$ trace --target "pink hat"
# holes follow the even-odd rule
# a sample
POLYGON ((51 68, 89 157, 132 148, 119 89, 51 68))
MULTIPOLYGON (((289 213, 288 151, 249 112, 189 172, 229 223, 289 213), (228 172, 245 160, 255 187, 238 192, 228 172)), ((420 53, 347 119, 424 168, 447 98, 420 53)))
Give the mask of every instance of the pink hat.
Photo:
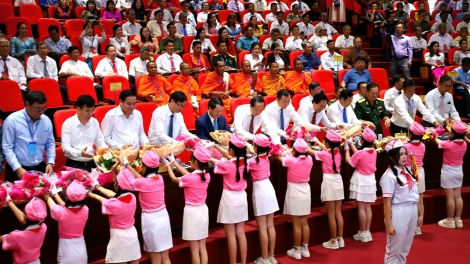
POLYGON ((142 161, 145 165, 146 166, 150 168, 156 168, 159 166, 159 162, 160 158, 154 151, 146 151, 143 156, 142 159, 142 161))
POLYGON ((395 138, 388 142, 385 146, 385 150, 388 152, 393 149, 396 148, 404 147, 403 146, 403 144, 401 140, 397 138, 395 138))
POLYGON ((25 209, 26 216, 29 220, 43 222, 47 215, 46 205, 44 201, 35 197, 31 200, 31 201, 26 204, 25 209))
POLYGON ((467 126, 465 125, 466 124, 460 121, 456 121, 453 125, 452 128, 454 131, 460 134, 465 134, 467 130, 467 126))
POLYGON ((365 140, 369 142, 374 142, 376 138, 376 135, 374 131, 368 127, 366 127, 363 131, 362 136, 364 139, 365 140))
POLYGON ((300 153, 306 153, 308 150, 308 146, 305 140, 301 138, 298 139, 297 138, 293 146, 296 151, 300 153))
POLYGON ((130 179, 135 177, 132 172, 125 168, 120 171, 121 172, 117 175, 116 179, 119 186, 124 190, 131 190, 133 189, 130 179))
POLYGON ((242 136, 237 133, 233 133, 232 137, 230 142, 235 145, 235 146, 239 148, 243 148, 246 147, 246 141, 242 136))
POLYGON ((197 145, 197 146, 193 154, 194 154, 195 158, 201 162, 206 163, 210 161, 212 157, 211 153, 205 148, 203 146, 199 145, 197 145))
POLYGON ((83 185, 78 182, 74 180, 67 188, 66 192, 68 199, 72 202, 76 202, 84 200, 86 197, 87 191, 83 185))
POLYGON ((268 147, 270 144, 270 140, 266 135, 262 134, 256 134, 254 139, 253 142, 257 145, 261 147, 268 147))
POLYGON ((332 142, 340 143, 339 142, 341 141, 341 137, 339 133, 332 129, 329 129, 326 134, 326 138, 332 142))
POLYGON ((417 122, 413 122, 411 126, 410 125, 410 130, 414 135, 418 136, 422 136, 426 134, 426 130, 425 129, 421 124, 417 122))

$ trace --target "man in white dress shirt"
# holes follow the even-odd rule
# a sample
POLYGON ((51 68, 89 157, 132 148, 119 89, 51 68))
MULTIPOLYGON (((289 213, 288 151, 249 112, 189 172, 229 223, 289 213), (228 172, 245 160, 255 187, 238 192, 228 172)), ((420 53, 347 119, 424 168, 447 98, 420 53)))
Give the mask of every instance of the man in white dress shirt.
MULTIPOLYGON (((70 57, 70 60, 68 60, 63 63, 59 72, 59 77, 64 78, 70 78, 84 76, 91 78, 94 82, 94 76, 87 64, 87 63, 79 60, 80 53, 79 48, 75 46, 71 46, 68 50, 68 53, 70 57)), ((94 83, 94 85, 98 101, 100 101, 103 97, 103 92, 101 84, 94 83)))
POLYGON ((140 49, 140 56, 134 59, 130 62, 129 69, 129 75, 134 81, 136 76, 137 77, 144 74, 147 74, 147 64, 149 61, 153 61, 153 58, 149 56, 150 52, 150 49, 146 46, 142 46, 140 49))
POLYGON ((254 4, 255 10, 257 12, 261 12, 267 9, 267 4, 265 0, 250 0, 250 2, 254 4))
POLYGON ((130 147, 134 150, 138 150, 141 146, 150 143, 144 131, 142 114, 137 110, 135 108, 137 102, 137 98, 131 90, 123 90, 120 94, 119 98, 120 100, 120 105, 107 112, 101 124, 104 138, 107 145, 114 149, 122 149, 130 147))
POLYGON ((311 82, 309 85, 309 95, 301 99, 299 103, 299 107, 303 105, 304 104, 311 104, 314 97, 316 95, 320 93, 323 93, 323 91, 319 83, 317 82, 311 82))
POLYGON ((164 20, 163 17, 163 13, 161 10, 157 10, 154 12, 155 16, 155 20, 151 20, 147 22, 147 26, 149 29, 150 33, 153 38, 155 38, 159 36, 166 36, 168 35, 168 31, 167 26, 169 22, 164 20))
POLYGON ((291 52, 295 50, 302 50, 302 44, 307 42, 307 38, 305 34, 300 34, 299 26, 295 25, 291 27, 292 32, 292 36, 288 37, 286 41, 286 50, 291 51, 291 52))
POLYGON ((242 12, 244 10, 244 6, 243 3, 242 3, 237 0, 230 0, 227 5, 227 10, 232 10, 236 12, 242 12))
MULTIPOLYGON (((453 85, 452 78, 447 75, 443 75, 439 80, 438 87, 432 90, 426 94, 425 99, 425 106, 431 113, 440 125, 446 125, 450 119, 456 120, 460 120, 459 114, 456 110, 453 100, 452 95, 448 92, 453 89, 453 85)), ((426 127, 432 127, 433 125, 426 121, 423 121, 422 124, 426 127)))
POLYGON ((366 94, 367 90, 366 91, 367 83, 365 82, 358 82, 357 87, 357 93, 353 96, 351 105, 354 110, 356 102, 363 98, 366 94))
POLYGON ((351 31, 351 27, 347 24, 342 27, 342 29, 343 35, 340 36, 336 39, 335 44, 336 49, 341 52, 342 50, 346 49, 350 50, 354 48, 353 46, 354 42, 354 37, 350 35, 351 31))
POLYGON ((434 117, 431 113, 424 105, 420 97, 415 94, 415 84, 413 80, 409 79, 404 81, 402 94, 395 99, 394 107, 394 111, 392 116, 391 121, 390 131, 392 136, 398 133, 408 133, 408 130, 412 123, 415 122, 416 111, 419 111, 423 115, 423 120, 433 124, 436 128, 439 124, 439 123, 434 117))
POLYGON ((16 58, 9 56, 10 50, 10 44, 8 40, 4 38, 0 38, 0 71, 1 75, 0 80, 0 86, 2 80, 12 80, 18 83, 20 90, 25 94, 27 90, 27 80, 25 75, 25 71, 23 66, 16 58))
POLYGON ((299 27, 300 32, 304 32, 305 36, 307 36, 307 37, 315 33, 315 29, 313 25, 310 22, 310 18, 308 14, 303 14, 302 17, 302 22, 297 23, 297 24, 299 27))
POLYGON ((327 37, 331 39, 333 34, 337 34, 338 33, 336 29, 334 27, 327 23, 328 19, 328 15, 325 13, 321 13, 321 14, 320 18, 321 22, 317 24, 315 28, 320 27, 327 30, 327 37))
POLYGON ((359 126, 368 125, 373 127, 373 123, 371 126, 368 122, 363 122, 358 120, 352 108, 350 107, 352 100, 353 95, 351 91, 346 89, 341 92, 338 100, 329 106, 328 109, 327 116, 330 121, 337 124, 343 124, 346 129, 350 129, 355 125, 361 125, 359 126))
POLYGON ((276 132, 276 128, 272 124, 270 120, 264 111, 265 107, 265 103, 264 99, 260 96, 256 96, 251 99, 250 104, 242 105, 237 107, 234 113, 234 121, 231 130, 243 136, 247 140, 251 141, 255 138, 255 134, 262 133, 269 135, 271 139, 274 144, 280 144, 280 139, 276 132))
POLYGON ((205 22, 207 21, 207 17, 209 13, 209 4, 207 2, 203 2, 202 5, 201 10, 197 16, 197 22, 205 22))
POLYGON ((284 12, 279 11, 277 14, 277 20, 271 23, 271 31, 275 30, 273 29, 278 29, 281 35, 280 36, 282 39, 285 35, 289 35, 289 27, 288 23, 284 22, 284 12))
POLYGON ((393 75, 392 82, 394 83, 394 87, 392 87, 387 90, 384 95, 384 102, 386 110, 388 113, 393 114, 394 110, 394 103, 396 98, 402 94, 403 84, 405 80, 405 79, 402 75, 398 74, 394 76, 393 75))
POLYGON ((470 26, 470 13, 465 13, 463 16, 463 21, 457 24, 456 29, 456 31, 461 31, 459 30, 463 27, 465 27, 469 28, 470 26))
POLYGON ((452 37, 452 36, 447 33, 446 32, 446 25, 442 22, 439 27, 439 32, 435 34, 430 37, 429 42, 431 43, 436 40, 439 44, 439 49, 445 53, 447 53, 450 48, 455 47, 455 43, 452 37))
POLYGON ((435 20, 438 22, 443 22, 447 21, 447 22, 451 23, 453 19, 452 18, 451 13, 452 15, 452 10, 448 10, 448 7, 446 3, 442 3, 438 8, 436 5, 436 9, 439 9, 440 11, 437 15, 436 13, 435 20), (444 13, 449 14, 448 16, 444 16, 444 13))
POLYGON ((174 41, 172 40, 168 40, 165 45, 165 53, 158 57, 156 61, 157 66, 159 73, 163 74, 168 73, 172 73, 179 72, 180 70, 180 64, 183 62, 181 58, 178 54, 174 53, 174 41))
POLYGON ((277 4, 276 2, 272 2, 270 6, 271 13, 267 14, 266 17, 266 23, 269 23, 271 21, 277 21, 277 13, 278 11, 277 4))
POLYGON ((264 20, 260 14, 255 12, 255 7, 253 3, 249 3, 248 6, 248 10, 249 12, 244 15, 243 18, 243 23, 249 22, 251 17, 256 15, 257 21, 260 21, 264 23, 264 20))
POLYGON ((159 7, 151 14, 150 19, 151 20, 153 20, 155 17, 155 12, 159 10, 162 10, 163 12, 164 21, 169 22, 173 21, 173 17, 169 10, 166 9, 166 0, 158 0, 158 5, 159 7))
POLYGON ((299 8, 299 12, 302 13, 309 13, 307 12, 311 10, 310 9, 309 6, 305 3, 301 1, 297 0, 298 1, 293 1, 290 6, 291 9, 293 9, 293 5, 297 4, 299 8))
POLYGON ((328 49, 328 51, 324 53, 320 56, 320 58, 322 65, 322 69, 332 71, 334 80, 336 85, 338 84, 337 75, 338 71, 342 70, 343 69, 343 65, 342 61, 338 62, 339 61, 334 62, 336 56, 338 59, 341 55, 335 52, 335 42, 332 40, 328 40, 326 45, 328 49))
MULTIPOLYGON (((344 127, 343 125, 339 125, 331 122, 327 117, 325 111, 327 107, 328 99, 324 93, 319 93, 313 97, 313 101, 307 104, 304 104, 300 106, 297 112, 304 120, 316 126, 319 126, 320 121, 324 127, 331 129, 343 129, 344 127)), ((323 127, 321 130, 326 131, 323 127)))
POLYGON ((179 134, 191 136, 192 134, 188 131, 184 122, 184 118, 181 112, 185 107, 187 102, 187 99, 184 93, 180 91, 176 91, 171 94, 168 104, 157 108, 153 113, 149 130, 149 139, 151 144, 157 145, 177 143, 176 138, 179 134))
POLYGON ((126 13, 126 17, 128 21, 122 25, 123 35, 127 37, 133 35, 139 35, 142 27, 140 24, 141 23, 135 23, 136 15, 134 10, 133 9, 129 9, 126 13))
POLYGON ((118 58, 117 59, 116 49, 113 45, 109 45, 105 47, 106 54, 106 58, 103 58, 98 64, 95 70, 95 76, 103 78, 107 76, 116 76, 114 75, 122 76, 128 79, 128 74, 127 67, 124 61, 118 58))
POLYGON ((277 11, 281 11, 286 12, 284 11, 289 10, 289 7, 283 2, 280 1, 282 0, 276 0, 272 2, 271 2, 268 7, 271 8, 272 5, 275 4, 277 5, 277 11))
POLYGON ((279 44, 281 50, 284 50, 284 45, 282 39, 279 38, 280 34, 281 34, 279 29, 277 28, 275 28, 271 30, 271 37, 264 40, 264 41, 262 44, 262 50, 265 51, 270 51, 271 49, 272 44, 275 43, 279 44))
POLYGON ((194 27, 197 25, 196 20, 194 16, 189 10, 189 3, 186 1, 182 1, 180 4, 182 10, 175 14, 175 22, 180 22, 180 16, 182 13, 186 14, 187 21, 194 27))
POLYGON ((93 160, 94 152, 93 146, 100 148, 107 148, 103 135, 100 129, 100 124, 96 119, 92 117, 95 109, 95 100, 90 95, 81 95, 77 100, 76 104, 77 110, 77 114, 67 119, 62 126, 62 136, 61 134, 62 149, 67 159, 65 165, 69 167, 78 168, 91 172, 91 169, 95 168, 96 166, 93 160))
POLYGON ((176 36, 178 37, 191 36, 195 36, 197 32, 194 27, 191 23, 187 23, 187 14, 183 13, 184 12, 179 12, 179 17, 180 24, 177 24, 176 27, 176 36))

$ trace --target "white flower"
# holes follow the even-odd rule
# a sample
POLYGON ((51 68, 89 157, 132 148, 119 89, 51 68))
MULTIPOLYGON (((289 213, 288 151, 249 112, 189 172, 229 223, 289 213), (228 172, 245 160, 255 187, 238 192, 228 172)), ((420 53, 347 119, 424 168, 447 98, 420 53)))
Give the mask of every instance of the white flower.
POLYGON ((108 152, 104 154, 103 157, 104 160, 111 160, 113 157, 111 153, 108 152))

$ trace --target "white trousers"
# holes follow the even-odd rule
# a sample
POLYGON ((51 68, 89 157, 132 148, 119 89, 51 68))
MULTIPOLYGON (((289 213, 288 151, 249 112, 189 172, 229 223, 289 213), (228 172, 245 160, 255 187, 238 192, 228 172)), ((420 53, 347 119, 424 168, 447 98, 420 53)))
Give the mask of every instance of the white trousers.
POLYGON ((406 204, 392 205, 392 224, 395 229, 395 234, 393 235, 387 234, 386 252, 384 262, 386 264, 405 264, 407 255, 408 255, 413 241, 415 231, 417 226, 418 214, 417 203, 404 203, 406 204))

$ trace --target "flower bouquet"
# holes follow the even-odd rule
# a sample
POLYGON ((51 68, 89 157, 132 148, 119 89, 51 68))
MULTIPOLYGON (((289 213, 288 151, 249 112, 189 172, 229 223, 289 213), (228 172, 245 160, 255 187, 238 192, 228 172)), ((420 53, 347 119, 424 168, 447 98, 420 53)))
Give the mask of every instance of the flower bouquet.
POLYGON ((0 208, 4 206, 5 205, 8 194, 7 189, 4 185, 6 184, 0 182, 1 183, 0 186, 0 208))
POLYGON ((129 163, 134 170, 139 173, 142 171, 142 164, 141 157, 144 157, 142 156, 141 156, 136 159, 132 161, 129 161, 129 163))
POLYGON ((375 140, 374 145, 376 149, 377 152, 381 152, 385 150, 385 145, 391 140, 395 138, 391 136, 386 136, 388 137, 385 137, 380 140, 375 140))
POLYGON ((75 180, 82 184, 85 188, 89 188, 93 187, 93 180, 90 176, 88 172, 78 169, 68 167, 67 166, 66 171, 61 171, 58 176, 58 180, 56 183, 56 187, 67 187, 75 180))
POLYGON ((43 173, 35 171, 32 171, 25 173, 20 181, 14 181, 14 189, 12 188, 13 195, 10 193, 12 200, 24 200, 32 198, 36 196, 40 196, 45 194, 49 191, 51 184, 43 175, 43 173))
POLYGON ((316 137, 317 133, 316 131, 307 131, 304 126, 300 127, 292 127, 287 129, 286 132, 286 136, 291 139, 295 140, 296 139, 303 138, 306 142, 310 142, 311 141, 316 137))
POLYGON ((106 173, 111 171, 112 167, 116 164, 118 156, 121 153, 118 151, 107 149, 108 150, 103 150, 101 151, 97 150, 97 155, 93 157, 93 159, 98 168, 102 171, 106 173))
POLYGON ((192 137, 187 135, 183 135, 179 134, 176 138, 177 141, 184 142, 185 146, 186 149, 191 150, 195 150, 197 144, 200 143, 201 143, 202 140, 196 137, 192 137))
POLYGON ((228 146, 232 136, 232 134, 227 131, 223 130, 217 130, 213 132, 210 132, 210 136, 218 143, 223 146, 228 146))

